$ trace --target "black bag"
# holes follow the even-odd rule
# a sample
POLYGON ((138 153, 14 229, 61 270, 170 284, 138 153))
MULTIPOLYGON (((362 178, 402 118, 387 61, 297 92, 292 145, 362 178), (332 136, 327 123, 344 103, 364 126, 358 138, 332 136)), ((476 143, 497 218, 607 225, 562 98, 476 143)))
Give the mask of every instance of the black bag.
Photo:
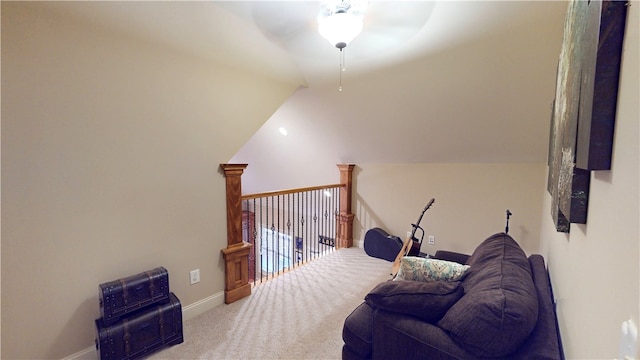
POLYGON ((164 347, 183 343, 182 310, 180 302, 174 293, 170 293, 168 302, 145 308, 122 318, 114 324, 106 325, 101 318, 96 320, 96 347, 100 360, 125 360, 136 359, 156 351, 164 347))
POLYGON ((152 270, 117 280, 104 283, 99 285, 99 303, 102 319, 105 325, 111 324, 117 321, 120 317, 145 307, 153 304, 167 301, 169 298, 169 284, 168 271, 163 267, 159 267, 152 270))

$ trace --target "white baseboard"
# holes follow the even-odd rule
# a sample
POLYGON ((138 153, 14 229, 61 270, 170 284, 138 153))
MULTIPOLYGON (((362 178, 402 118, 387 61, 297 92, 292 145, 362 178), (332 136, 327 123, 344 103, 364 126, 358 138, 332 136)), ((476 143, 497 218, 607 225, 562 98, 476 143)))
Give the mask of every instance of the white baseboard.
POLYGON ((364 240, 360 240, 356 242, 356 247, 360 248, 364 248, 364 240))
POLYGON ((222 291, 217 293, 187 306, 182 308, 183 321, 193 318, 199 315, 220 305, 224 304, 224 291, 222 291))
POLYGON ((88 348, 71 355, 67 357, 63 358, 63 360, 96 360, 98 359, 98 355, 95 346, 93 346, 88 348))
MULTIPOLYGON (((213 295, 191 304, 182 308, 183 321, 193 318, 219 305, 224 304, 224 291, 222 291, 213 295)), ((68 356, 62 359, 64 360, 98 360, 98 355, 95 345, 90 347, 68 356)))

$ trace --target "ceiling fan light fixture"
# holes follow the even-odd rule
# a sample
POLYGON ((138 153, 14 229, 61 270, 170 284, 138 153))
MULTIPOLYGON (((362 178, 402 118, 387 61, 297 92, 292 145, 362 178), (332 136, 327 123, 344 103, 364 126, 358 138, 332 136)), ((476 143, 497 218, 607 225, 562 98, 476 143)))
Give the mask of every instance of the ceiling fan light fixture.
POLYGON ((360 34, 363 28, 363 22, 362 17, 351 14, 347 12, 340 12, 319 20, 319 32, 324 38, 328 40, 330 44, 340 49, 346 47, 354 38, 360 34))
POLYGON ((354 38, 360 34, 363 29, 363 18, 368 4, 368 0, 329 0, 323 2, 317 18, 318 24, 318 30, 321 36, 327 39, 332 46, 334 46, 340 50, 340 77, 338 90, 342 92, 342 74, 345 70, 344 63, 344 54, 343 50, 354 38))
POLYGON ((331 45, 341 49, 345 47, 356 37, 360 34, 363 28, 363 18, 367 5, 367 1, 359 0, 352 1, 327 1, 323 2, 318 18, 318 30, 320 34, 331 43, 331 45))

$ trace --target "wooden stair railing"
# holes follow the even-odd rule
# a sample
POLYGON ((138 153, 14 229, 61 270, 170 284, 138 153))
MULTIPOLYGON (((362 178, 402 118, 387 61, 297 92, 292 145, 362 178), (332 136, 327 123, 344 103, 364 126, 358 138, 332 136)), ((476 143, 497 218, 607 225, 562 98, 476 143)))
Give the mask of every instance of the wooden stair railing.
POLYGON ((252 244, 242 242, 242 215, 241 192, 241 175, 248 164, 221 164, 226 180, 227 235, 227 248, 223 249, 222 252, 225 262, 225 303, 229 304, 234 302, 251 294, 251 287, 248 281, 248 257, 252 244))
POLYGON ((337 248, 347 248, 353 246, 353 226, 354 214, 351 213, 352 189, 352 175, 355 165, 351 164, 339 164, 338 167, 340 171, 340 182, 342 186, 340 190, 340 207, 338 217, 338 227, 336 237, 337 248))
MULTIPOLYGON (((225 262, 225 303, 230 304, 251 294, 251 285, 249 281, 249 253, 253 245, 243 241, 242 230, 242 205, 241 176, 248 164, 221 164, 220 166, 224 172, 226 183, 227 229, 227 247, 222 252, 225 262)), ((338 224, 336 231, 336 249, 353 246, 353 224, 354 216, 351 212, 352 184, 352 174, 355 164, 339 164, 340 176, 340 197, 339 212, 336 216, 338 224)))

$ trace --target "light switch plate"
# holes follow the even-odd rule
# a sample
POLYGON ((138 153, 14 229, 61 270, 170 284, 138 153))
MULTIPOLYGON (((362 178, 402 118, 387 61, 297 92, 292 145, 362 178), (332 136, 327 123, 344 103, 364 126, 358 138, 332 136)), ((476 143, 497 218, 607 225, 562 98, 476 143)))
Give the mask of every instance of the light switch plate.
POLYGON ((623 322, 621 327, 620 354, 620 359, 630 360, 632 359, 636 359, 638 347, 638 329, 633 320, 630 319, 623 322))

